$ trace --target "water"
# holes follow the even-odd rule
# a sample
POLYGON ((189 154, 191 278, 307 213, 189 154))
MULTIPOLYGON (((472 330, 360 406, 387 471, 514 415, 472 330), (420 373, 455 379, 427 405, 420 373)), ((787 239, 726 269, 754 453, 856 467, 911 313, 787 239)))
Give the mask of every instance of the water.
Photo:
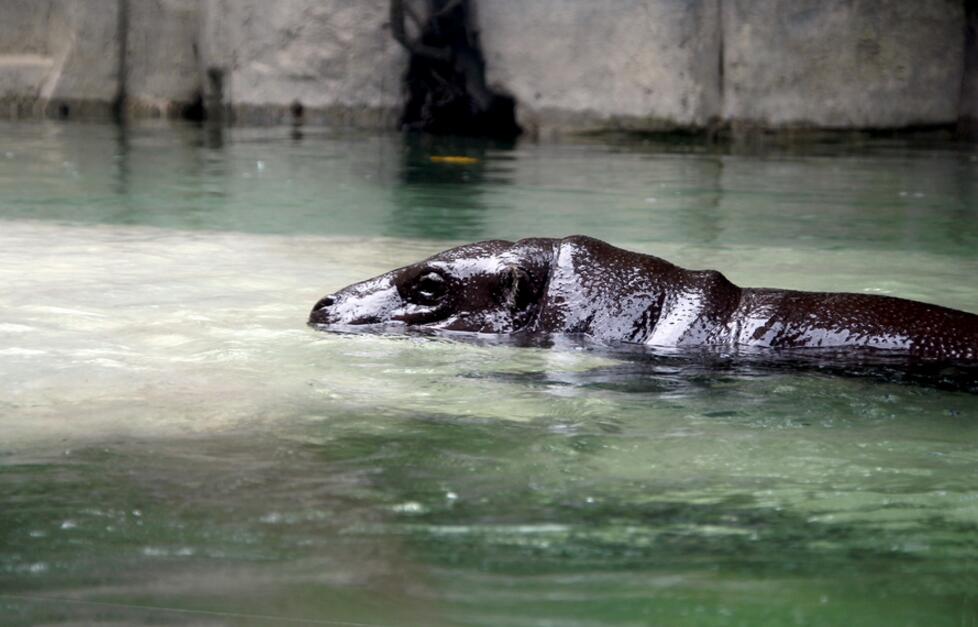
POLYGON ((550 350, 484 345, 433 338, 326 335, 303 326, 310 306, 326 292, 467 240, 585 233, 694 268, 718 268, 738 284, 889 293, 978 312, 978 151, 975 147, 880 140, 754 152, 683 145, 581 143, 506 147, 371 134, 238 129, 223 138, 192 127, 117 128, 95 125, 22 124, 0 126, 0 620, 5 625, 49 624, 672 625, 978 625, 978 396, 974 394, 824 373, 711 368, 640 360, 571 345, 550 350), (475 156, 476 164, 431 163, 430 155, 475 156))

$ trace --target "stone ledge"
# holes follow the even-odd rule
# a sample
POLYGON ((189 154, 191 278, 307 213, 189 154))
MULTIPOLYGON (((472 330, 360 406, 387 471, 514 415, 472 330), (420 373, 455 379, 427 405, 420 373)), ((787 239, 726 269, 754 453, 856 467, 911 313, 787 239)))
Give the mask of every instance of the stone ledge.
POLYGON ((107 101, 59 98, 55 99, 48 99, 24 96, 4 97, 0 96, 0 119, 26 119, 30 120, 49 119, 66 119, 90 121, 103 121, 112 120, 114 116, 114 110, 113 103, 107 101))
MULTIPOLYGON (((301 124, 312 126, 345 126, 370 129, 396 129, 400 111, 398 107, 380 107, 337 105, 331 105, 324 107, 303 107, 301 124)), ((268 125, 291 124, 296 122, 291 105, 263 104, 241 104, 230 107, 231 120, 237 125, 268 125)))

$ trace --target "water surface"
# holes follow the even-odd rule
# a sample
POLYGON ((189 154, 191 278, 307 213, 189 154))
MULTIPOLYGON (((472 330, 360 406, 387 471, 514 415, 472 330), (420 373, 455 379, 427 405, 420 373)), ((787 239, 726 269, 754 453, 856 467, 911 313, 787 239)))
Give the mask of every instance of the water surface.
POLYGON ((718 268, 737 284, 892 294, 978 312, 978 150, 967 146, 882 140, 761 152, 683 145, 579 143, 505 146, 345 132, 236 129, 222 137, 191 127, 25 124, 0 126, 0 620, 4 624, 136 624, 591 625, 978 624, 978 395, 820 372, 723 369, 638 360, 574 345, 550 349, 482 345, 439 338, 328 335, 304 327, 309 308, 324 293, 465 241, 585 233, 693 268, 718 268), (474 165, 432 163, 431 155, 475 156, 474 165))

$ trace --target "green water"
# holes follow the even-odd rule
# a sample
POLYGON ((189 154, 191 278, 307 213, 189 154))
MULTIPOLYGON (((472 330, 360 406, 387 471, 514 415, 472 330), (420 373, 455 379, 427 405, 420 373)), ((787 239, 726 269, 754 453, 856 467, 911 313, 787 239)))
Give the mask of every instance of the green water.
POLYGON ((818 372, 716 370, 687 363, 649 363, 575 346, 542 349, 491 346, 429 338, 327 335, 303 326, 310 306, 328 291, 467 240, 585 233, 694 268, 717 268, 739 284, 886 293, 978 311, 978 148, 968 146, 888 140, 750 151, 692 145, 579 143, 503 146, 309 130, 298 140, 286 129, 237 129, 221 137, 193 127, 0 124, 0 598, 0 624, 715 625, 978 625, 978 395, 818 372), (477 157, 470 165, 431 163, 430 155, 477 157))

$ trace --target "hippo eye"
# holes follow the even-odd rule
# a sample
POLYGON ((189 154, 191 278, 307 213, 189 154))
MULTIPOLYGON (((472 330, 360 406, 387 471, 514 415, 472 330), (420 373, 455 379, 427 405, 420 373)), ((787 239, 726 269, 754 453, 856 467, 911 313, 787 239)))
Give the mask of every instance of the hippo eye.
POLYGON ((416 281, 412 288, 412 292, 414 299, 423 304, 433 304, 440 300, 447 292, 447 283, 444 277, 437 272, 432 271, 421 275, 416 281))

